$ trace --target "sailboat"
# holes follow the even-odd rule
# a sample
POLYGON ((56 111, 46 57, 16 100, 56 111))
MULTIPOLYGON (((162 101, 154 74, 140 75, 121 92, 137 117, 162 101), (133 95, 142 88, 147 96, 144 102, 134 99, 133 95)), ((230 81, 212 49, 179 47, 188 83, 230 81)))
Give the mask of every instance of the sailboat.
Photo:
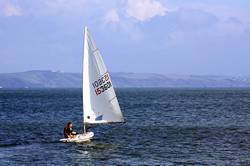
POLYGON ((115 92, 111 79, 103 60, 99 50, 96 45, 89 32, 87 27, 85 27, 84 32, 84 39, 83 72, 83 86, 82 90, 83 98, 83 133, 77 134, 75 138, 64 138, 59 141, 66 142, 83 142, 91 140, 94 136, 94 132, 86 131, 86 125, 95 124, 102 124, 109 123, 124 122, 124 118, 121 111, 115 92))

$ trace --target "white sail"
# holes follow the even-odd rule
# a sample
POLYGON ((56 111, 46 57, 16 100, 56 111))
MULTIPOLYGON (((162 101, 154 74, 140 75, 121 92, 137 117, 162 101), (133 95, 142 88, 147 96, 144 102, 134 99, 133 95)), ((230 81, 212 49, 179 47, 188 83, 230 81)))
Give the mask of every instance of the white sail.
POLYGON ((84 123, 92 124, 99 123, 124 122, 124 121, 116 95, 111 81, 110 76, 103 61, 100 53, 89 33, 87 28, 85 26, 84 41, 84 53, 83 76, 83 105, 84 123))

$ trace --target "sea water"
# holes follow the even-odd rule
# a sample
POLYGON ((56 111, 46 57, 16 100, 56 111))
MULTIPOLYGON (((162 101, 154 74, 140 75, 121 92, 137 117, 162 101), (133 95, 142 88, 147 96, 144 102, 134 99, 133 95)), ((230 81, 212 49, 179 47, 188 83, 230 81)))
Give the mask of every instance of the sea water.
POLYGON ((160 88, 156 89, 144 88, 138 89, 116 89, 119 102, 126 121, 126 123, 120 124, 98 125, 92 126, 92 130, 95 134, 94 139, 90 142, 82 144, 70 143, 60 143, 58 140, 63 137, 63 128, 68 121, 72 121, 74 130, 81 132, 82 126, 82 102, 81 89, 55 89, 21 90, 0 90, 0 165, 9 165, 13 164, 22 165, 34 165, 45 164, 66 165, 70 164, 95 165, 196 165, 250 165, 250 89, 168 89, 160 88))

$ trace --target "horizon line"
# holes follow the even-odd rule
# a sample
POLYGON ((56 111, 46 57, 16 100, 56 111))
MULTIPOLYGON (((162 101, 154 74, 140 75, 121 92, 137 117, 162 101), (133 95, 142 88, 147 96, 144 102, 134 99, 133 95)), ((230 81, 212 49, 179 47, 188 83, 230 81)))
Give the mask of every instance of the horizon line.
MULTIPOLYGON (((165 73, 148 72, 142 72, 124 71, 107 71, 110 73, 118 73, 135 74, 151 74, 165 76, 170 76, 168 75, 177 76, 207 76, 224 77, 245 77, 250 76, 250 75, 239 75, 231 74, 233 75, 224 74, 226 75, 220 74, 186 74, 168 73, 163 74, 165 73)), ((62 73, 80 74, 81 74, 81 72, 71 71, 51 70, 53 69, 36 69, 32 70, 33 69, 29 70, 20 71, 6 72, 0 72, 0 74, 14 74, 18 73, 33 72, 45 72, 62 73)))

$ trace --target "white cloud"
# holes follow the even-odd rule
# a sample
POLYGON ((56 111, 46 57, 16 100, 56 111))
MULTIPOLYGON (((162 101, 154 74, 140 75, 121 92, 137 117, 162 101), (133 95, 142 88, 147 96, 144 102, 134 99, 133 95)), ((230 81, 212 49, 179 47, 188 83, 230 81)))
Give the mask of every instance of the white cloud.
POLYGON ((118 14, 115 9, 110 9, 112 10, 109 10, 106 14, 104 18, 104 20, 106 23, 119 22, 120 20, 120 18, 118 14))
POLYGON ((158 15, 160 16, 164 16, 166 13, 167 9, 159 2, 155 0, 128 0, 126 11, 127 16, 132 17, 133 17, 138 20, 141 21, 147 20, 153 17, 158 15))
POLYGON ((18 6, 14 5, 10 3, 4 3, 0 9, 0 14, 1 12, 4 16, 8 17, 13 16, 20 16, 22 15, 21 8, 18 6))

